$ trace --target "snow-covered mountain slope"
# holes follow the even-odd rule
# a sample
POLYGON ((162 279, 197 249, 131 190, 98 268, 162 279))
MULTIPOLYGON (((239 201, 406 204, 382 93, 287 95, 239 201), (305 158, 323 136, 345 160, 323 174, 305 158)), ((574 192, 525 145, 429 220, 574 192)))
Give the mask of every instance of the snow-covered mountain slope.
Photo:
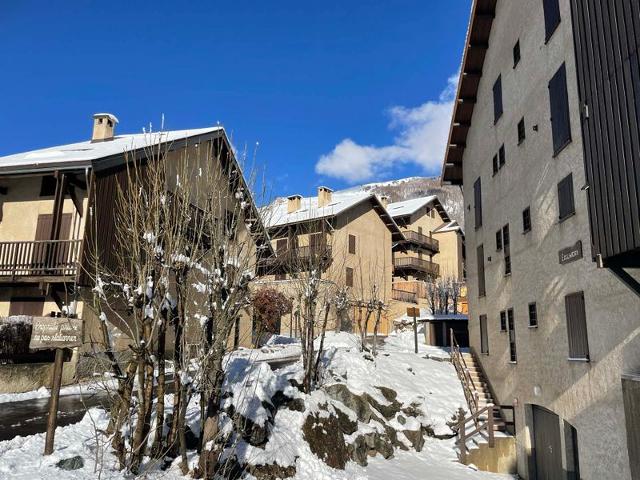
POLYGON ((371 183, 352 187, 335 193, 341 194, 366 192, 390 197, 390 202, 395 202, 417 198, 432 195, 437 195, 450 217, 464 227, 464 208, 462 192, 460 188, 456 186, 440 186, 440 177, 409 177, 406 178, 388 181, 371 183))

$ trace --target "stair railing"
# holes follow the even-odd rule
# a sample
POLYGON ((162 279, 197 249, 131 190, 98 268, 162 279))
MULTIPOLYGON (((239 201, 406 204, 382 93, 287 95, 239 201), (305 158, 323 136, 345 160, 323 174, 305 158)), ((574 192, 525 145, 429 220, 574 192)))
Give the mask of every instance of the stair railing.
POLYGON ((460 453, 460 461, 464 464, 466 464, 468 450, 466 441, 478 433, 486 439, 490 448, 494 448, 495 444, 494 421, 494 404, 490 403, 475 413, 465 417, 465 412, 461 407, 458 411, 458 438, 456 442, 460 453), (486 421, 484 418, 486 413, 486 421))
POLYGON ((462 385, 466 400, 472 415, 478 412, 479 405, 479 392, 475 382, 472 377, 468 366, 461 351, 458 343, 452 328, 450 330, 450 355, 452 363, 455 368, 462 385))

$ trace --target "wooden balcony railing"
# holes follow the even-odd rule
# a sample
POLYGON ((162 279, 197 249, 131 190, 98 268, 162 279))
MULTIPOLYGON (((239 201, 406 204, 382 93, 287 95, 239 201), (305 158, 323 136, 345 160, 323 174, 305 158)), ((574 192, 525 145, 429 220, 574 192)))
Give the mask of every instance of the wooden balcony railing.
POLYGON ((331 245, 320 245, 318 246, 305 246, 288 249, 279 252, 274 256, 266 258, 261 261, 261 269, 267 273, 271 270, 275 272, 283 269, 298 270, 314 267, 325 268, 331 263, 332 257, 332 250, 331 245))
POLYGON ((392 299, 395 300, 404 302, 417 304, 418 302, 417 298, 417 294, 414 292, 396 289, 392 289, 392 299))
POLYGON ((0 277, 16 279, 18 277, 51 277, 76 276, 80 249, 82 240, 43 240, 41 241, 14 241, 0 242, 0 277))
POLYGON ((427 274, 431 276, 437 277, 439 273, 439 265, 428 260, 412 257, 398 257, 394 259, 394 268, 397 270, 412 270, 427 274))
POLYGON ((415 244, 423 248, 430 250, 435 253, 439 253, 439 241, 429 236, 411 230, 407 230, 402 232, 408 242, 415 244))

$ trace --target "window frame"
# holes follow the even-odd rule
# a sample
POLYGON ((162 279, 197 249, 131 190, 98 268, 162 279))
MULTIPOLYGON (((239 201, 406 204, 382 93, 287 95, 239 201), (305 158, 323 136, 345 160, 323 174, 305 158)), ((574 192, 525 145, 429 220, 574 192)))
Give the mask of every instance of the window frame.
POLYGON ((507 332, 507 315, 506 310, 503 310, 499 312, 500 330, 500 332, 505 333, 507 332))
POLYGON ((558 217, 559 223, 563 222, 567 219, 575 215, 575 195, 573 187, 573 182, 572 173, 570 173, 561 179, 557 184, 558 194, 558 217), (566 201, 570 201, 570 205, 564 209, 563 208, 563 201, 564 197, 561 188, 568 188, 566 201), (565 214, 563 216, 563 209, 565 214))
POLYGON ((517 364, 517 349, 515 327, 515 316, 513 307, 512 308, 507 309, 507 325, 509 337, 509 347, 510 363, 517 364))
POLYGON ((535 302, 531 302, 528 304, 528 308, 529 328, 538 328, 538 324, 539 324, 538 320, 537 303, 535 302), (533 306, 533 311, 532 309, 533 306))
POLYGON ((493 94, 494 114, 494 124, 495 126, 502 117, 504 112, 504 108, 502 90, 501 73, 494 82, 492 89, 493 94))
POLYGON ((518 38, 516 42, 514 45, 512 50, 513 52, 513 69, 516 69, 521 59, 521 53, 520 42, 518 38))
POLYGON ((502 228, 496 232, 496 251, 502 251, 503 247, 503 241, 502 232, 502 228))
POLYGON ((518 145, 521 145, 526 139, 526 126, 524 117, 522 117, 519 121, 517 125, 517 129, 518 145))
POLYGON ((482 200, 482 190, 481 177, 478 177, 475 181, 473 185, 474 195, 474 213, 475 229, 477 230, 482 227, 483 223, 482 200))
POLYGON ((527 233, 531 232, 532 228, 531 214, 530 207, 531 206, 527 206, 522 212, 523 230, 523 234, 527 234, 527 233))
POLYGON ((348 253, 351 254, 356 254, 357 248, 356 240, 356 236, 352 234, 348 234, 348 253))

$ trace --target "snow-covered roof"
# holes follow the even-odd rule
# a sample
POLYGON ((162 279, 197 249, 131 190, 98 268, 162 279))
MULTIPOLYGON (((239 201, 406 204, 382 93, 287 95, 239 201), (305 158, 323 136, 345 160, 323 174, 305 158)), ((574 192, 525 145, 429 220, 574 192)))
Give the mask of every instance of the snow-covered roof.
MULTIPOLYGON (((455 314, 451 313, 447 314, 434 314, 429 311, 429 309, 421 308, 419 317, 417 317, 417 322, 449 321, 468 321, 468 315, 464 314, 455 314)), ((407 323, 413 321, 413 317, 404 314, 398 317, 394 321, 394 323, 407 323)))
POLYGON ((437 196, 431 195, 432 196, 423 197, 391 203, 387 204, 387 209, 393 218, 412 214, 421 208, 431 203, 435 200, 437 200, 437 196))
POLYGON ((373 194, 359 193, 357 194, 344 194, 346 195, 333 194, 330 203, 323 207, 318 207, 318 197, 301 197, 301 208, 288 214, 288 202, 287 198, 278 198, 272 204, 260 210, 267 228, 303 222, 318 219, 335 216, 373 197, 373 194))
POLYGON ((442 233, 454 231, 458 231, 462 232, 462 228, 461 227, 458 223, 457 221, 449 221, 451 222, 446 222, 441 225, 434 230, 433 229, 433 233, 442 233))
POLYGON ((260 209, 263 222, 268 229, 281 226, 295 224, 337 216, 362 203, 369 201, 373 202, 374 208, 381 217, 385 224, 393 233, 392 241, 398 241, 404 239, 400 229, 384 207, 377 196, 371 193, 357 192, 343 192, 333 193, 330 203, 323 207, 318 207, 318 197, 300 197, 300 209, 288 213, 288 198, 278 198, 272 203, 260 209))
POLYGON ((163 143, 176 141, 211 133, 223 128, 219 126, 206 128, 145 133, 117 135, 111 140, 96 142, 87 141, 51 147, 0 157, 0 172, 7 173, 37 170, 43 170, 54 167, 61 169, 88 166, 97 160, 122 154, 126 151, 131 151, 163 143))

